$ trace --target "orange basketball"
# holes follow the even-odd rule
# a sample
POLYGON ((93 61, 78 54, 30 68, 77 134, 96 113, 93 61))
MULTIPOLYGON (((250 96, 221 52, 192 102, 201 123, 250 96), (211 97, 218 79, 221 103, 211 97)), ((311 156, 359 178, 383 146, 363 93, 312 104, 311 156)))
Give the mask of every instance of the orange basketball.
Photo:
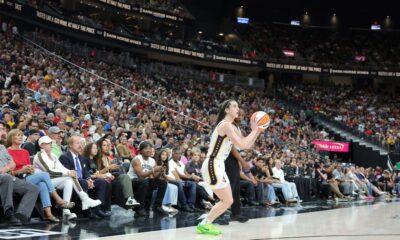
POLYGON ((262 111, 258 111, 254 113, 253 113, 251 117, 251 120, 255 119, 256 122, 260 129, 267 129, 270 123, 270 118, 268 114, 262 111))

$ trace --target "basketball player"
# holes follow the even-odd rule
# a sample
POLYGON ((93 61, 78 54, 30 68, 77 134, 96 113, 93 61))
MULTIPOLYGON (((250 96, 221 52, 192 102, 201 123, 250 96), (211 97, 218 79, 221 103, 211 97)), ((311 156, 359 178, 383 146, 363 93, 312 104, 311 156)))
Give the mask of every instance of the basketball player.
POLYGON ((233 203, 232 192, 230 185, 229 180, 225 171, 225 166, 224 162, 230 153, 233 145, 243 150, 251 148, 261 131, 254 120, 251 121, 251 126, 252 132, 246 137, 242 137, 238 132, 236 128, 233 124, 234 119, 238 117, 239 113, 239 108, 238 103, 234 100, 226 100, 221 104, 218 114, 217 125, 211 136, 210 146, 205 160, 202 166, 202 175, 205 181, 210 187, 220 200, 197 226, 196 231, 202 234, 218 235, 222 233, 220 229, 216 228, 212 223, 215 219, 226 211, 231 205, 233 203))

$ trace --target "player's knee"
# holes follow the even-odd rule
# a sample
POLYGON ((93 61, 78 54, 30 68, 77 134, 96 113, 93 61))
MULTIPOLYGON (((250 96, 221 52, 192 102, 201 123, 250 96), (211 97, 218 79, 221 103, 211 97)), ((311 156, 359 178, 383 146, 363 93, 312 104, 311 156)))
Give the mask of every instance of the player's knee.
POLYGON ((228 197, 224 202, 225 203, 227 207, 229 207, 233 204, 233 200, 232 196, 228 197))

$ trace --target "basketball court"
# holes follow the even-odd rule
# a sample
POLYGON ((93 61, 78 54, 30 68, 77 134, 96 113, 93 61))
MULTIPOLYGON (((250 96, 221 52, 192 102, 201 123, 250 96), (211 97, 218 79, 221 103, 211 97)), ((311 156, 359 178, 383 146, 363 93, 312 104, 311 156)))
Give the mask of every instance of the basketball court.
POLYGON ((199 213, 179 213, 174 216, 155 216, 127 219, 122 216, 113 216, 109 219, 97 220, 78 219, 78 221, 59 224, 50 224, 39 222, 23 227, 4 228, 0 233, 0 239, 87 239, 120 240, 130 239, 141 240, 159 239, 166 240, 181 240, 194 239, 198 240, 229 239, 251 240, 256 239, 366 239, 378 239, 382 240, 391 239, 400 239, 400 200, 396 198, 389 200, 375 200, 374 202, 358 201, 339 203, 318 201, 290 207, 282 206, 274 208, 254 207, 243 207, 243 213, 251 219, 247 223, 232 222, 228 225, 220 226, 224 234, 218 236, 200 235, 195 233, 195 226, 198 222, 199 213))
POLYGON ((229 226, 221 226, 223 232, 222 236, 203 236, 195 233, 195 228, 191 227, 133 234, 120 236, 106 237, 101 239, 113 240, 134 239, 138 240, 157 239, 171 240, 192 239, 244 239, 331 239, 400 239, 400 206, 398 202, 394 202, 388 203, 382 202, 376 204, 360 206, 352 206, 343 208, 299 214, 287 210, 288 214, 281 216, 252 219, 245 223, 232 222, 229 226))

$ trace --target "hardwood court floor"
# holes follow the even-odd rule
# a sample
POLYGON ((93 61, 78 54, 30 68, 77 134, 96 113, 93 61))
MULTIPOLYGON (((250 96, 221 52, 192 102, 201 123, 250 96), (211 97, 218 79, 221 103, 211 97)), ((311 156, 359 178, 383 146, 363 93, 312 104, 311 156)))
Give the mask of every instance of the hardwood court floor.
POLYGON ((190 227, 164 230, 101 238, 103 240, 123 240, 127 239, 144 240, 154 239, 173 240, 181 240, 194 239, 199 240, 228 239, 238 239, 242 240, 249 239, 314 239, 318 240, 327 239, 332 240, 341 239, 364 239, 368 240, 377 239, 381 240, 392 239, 400 239, 400 202, 385 203, 387 202, 381 202, 371 205, 358 206, 298 214, 289 214, 280 216, 252 219, 245 223, 232 222, 227 226, 220 226, 223 232, 222 236, 209 236, 199 235, 195 233, 195 227, 190 227))
POLYGON ((222 236, 207 236, 195 234, 195 226, 198 222, 197 219, 201 213, 185 213, 181 212, 174 216, 154 216, 143 218, 125 217, 119 214, 115 214, 108 219, 98 220, 79 219, 75 222, 65 222, 61 224, 50 224, 38 221, 34 224, 21 227, 8 227, 0 224, 0 239, 25 239, 53 239, 65 239, 69 240, 82 239, 123 240, 154 240, 198 240, 237 239, 241 240, 264 239, 312 239, 319 240, 326 239, 330 240, 355 239, 375 240, 400 239, 400 199, 396 198, 389 201, 382 199, 377 199, 373 202, 357 201, 338 203, 322 201, 309 202, 290 207, 282 206, 274 208, 256 207, 246 207, 242 209, 243 214, 252 219, 245 223, 232 222, 226 226, 219 226, 223 231, 222 236), (42 232, 30 232, 26 229, 34 229, 30 231, 44 231, 42 232))

